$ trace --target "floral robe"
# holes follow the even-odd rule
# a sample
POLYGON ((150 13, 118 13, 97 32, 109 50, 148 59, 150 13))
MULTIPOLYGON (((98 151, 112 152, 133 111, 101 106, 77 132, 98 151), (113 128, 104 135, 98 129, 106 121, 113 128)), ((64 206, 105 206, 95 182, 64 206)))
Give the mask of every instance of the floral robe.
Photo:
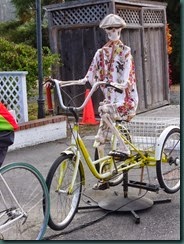
POLYGON ((115 105, 120 116, 123 117, 130 115, 135 116, 138 103, 138 97, 136 85, 135 73, 135 69, 130 47, 126 46, 120 40, 116 42, 110 41, 104 46, 100 49, 98 49, 95 55, 86 75, 85 79, 89 81, 92 86, 94 82, 106 80, 111 83, 115 85, 123 90, 122 94, 115 92, 113 88, 107 87, 109 88, 101 87, 106 100, 110 103, 115 105))

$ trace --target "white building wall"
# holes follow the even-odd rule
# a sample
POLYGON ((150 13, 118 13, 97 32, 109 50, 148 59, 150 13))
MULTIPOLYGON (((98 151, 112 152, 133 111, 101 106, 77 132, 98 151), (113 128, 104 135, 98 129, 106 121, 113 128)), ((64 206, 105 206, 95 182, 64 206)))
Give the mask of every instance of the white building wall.
POLYGON ((16 15, 15 12, 15 8, 11 2, 11 0, 0 0, 0 22, 3 22, 15 19, 16 15))

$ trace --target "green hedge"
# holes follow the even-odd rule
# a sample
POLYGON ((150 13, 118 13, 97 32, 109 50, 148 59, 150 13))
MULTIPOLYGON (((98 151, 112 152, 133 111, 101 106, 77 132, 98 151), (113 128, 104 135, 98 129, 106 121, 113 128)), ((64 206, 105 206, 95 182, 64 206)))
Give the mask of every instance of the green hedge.
MULTIPOLYGON (((28 95, 30 95, 31 91, 31 90, 35 88, 37 84, 38 74, 38 64, 37 49, 34 48, 28 45, 22 43, 18 44, 8 41, 0 36, 0 71, 28 71, 28 75, 26 77, 27 83, 27 87, 28 95)), ((48 47, 43 47, 43 56, 42 54, 43 60, 43 76, 47 76, 46 77, 51 75, 51 69, 52 65, 58 64, 60 63, 60 59, 58 55, 54 54, 53 55, 48 47)))

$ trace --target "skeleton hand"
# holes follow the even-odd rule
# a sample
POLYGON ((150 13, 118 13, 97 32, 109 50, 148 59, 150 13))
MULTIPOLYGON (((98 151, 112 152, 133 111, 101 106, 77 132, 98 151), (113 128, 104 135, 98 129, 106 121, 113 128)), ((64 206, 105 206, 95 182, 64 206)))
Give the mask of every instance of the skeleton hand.
POLYGON ((45 79, 44 83, 43 83, 46 88, 48 88, 48 86, 51 90, 55 85, 55 79, 54 79, 50 77, 49 77, 45 79))
POLYGON ((84 77, 84 79, 75 80, 71 80, 65 81, 54 79, 50 77, 48 79, 47 77, 44 83, 45 87, 48 87, 53 88, 55 86, 55 82, 58 82, 60 86, 64 87, 64 86, 79 85, 84 85, 87 81, 84 77))
POLYGON ((129 122, 135 115, 136 114, 132 115, 128 115, 126 119, 127 122, 129 122))
POLYGON ((98 109, 98 112, 101 113, 109 113, 110 114, 115 112, 115 107, 113 106, 116 106, 110 103, 107 103, 103 102, 101 103, 100 104, 100 105, 98 109))

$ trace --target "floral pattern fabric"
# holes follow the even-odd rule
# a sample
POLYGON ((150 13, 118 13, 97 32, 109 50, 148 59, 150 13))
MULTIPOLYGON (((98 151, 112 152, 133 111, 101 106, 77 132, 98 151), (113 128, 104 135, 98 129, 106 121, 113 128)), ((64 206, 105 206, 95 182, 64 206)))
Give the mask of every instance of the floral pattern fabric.
POLYGON ((117 111, 121 117, 130 115, 135 116, 138 103, 138 97, 136 85, 135 73, 135 69, 130 47, 126 46, 119 40, 115 42, 110 41, 100 49, 98 49, 95 55, 86 75, 85 79, 89 81, 92 86, 96 81, 101 81, 105 80, 115 86, 123 90, 121 94, 117 92, 112 88, 108 87, 109 88, 101 87, 105 98, 110 104, 116 105, 117 111))

